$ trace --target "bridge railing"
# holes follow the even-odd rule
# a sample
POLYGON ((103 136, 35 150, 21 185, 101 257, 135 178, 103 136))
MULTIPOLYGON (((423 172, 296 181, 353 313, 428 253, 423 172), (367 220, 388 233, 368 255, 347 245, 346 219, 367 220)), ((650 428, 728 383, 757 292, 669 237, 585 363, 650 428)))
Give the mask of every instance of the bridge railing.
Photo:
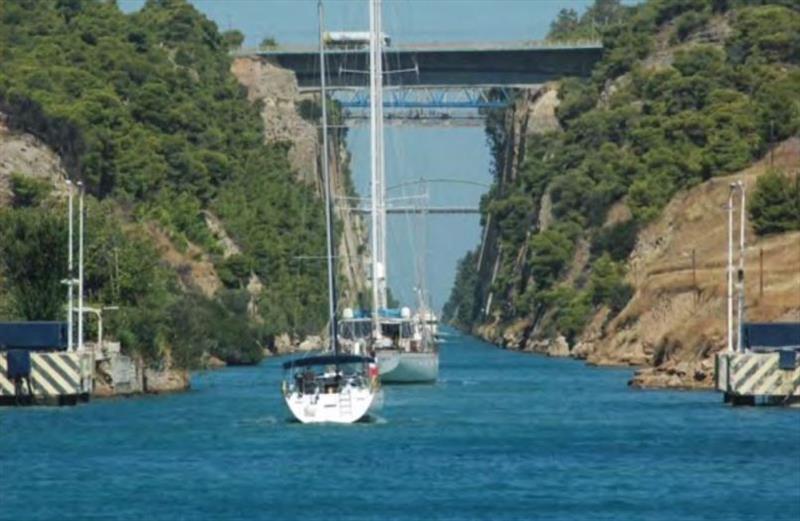
MULTIPOLYGON (((602 41, 598 39, 576 39, 572 40, 532 40, 501 42, 437 42, 406 44, 393 45, 385 48, 385 53, 400 52, 453 51, 474 51, 544 49, 561 49, 602 48, 602 41)), ((268 55, 318 53, 318 47, 312 45, 281 45, 275 46, 242 47, 229 52, 234 56, 268 55)), ((344 48, 328 47, 325 52, 334 53, 366 53, 368 48, 344 48)))

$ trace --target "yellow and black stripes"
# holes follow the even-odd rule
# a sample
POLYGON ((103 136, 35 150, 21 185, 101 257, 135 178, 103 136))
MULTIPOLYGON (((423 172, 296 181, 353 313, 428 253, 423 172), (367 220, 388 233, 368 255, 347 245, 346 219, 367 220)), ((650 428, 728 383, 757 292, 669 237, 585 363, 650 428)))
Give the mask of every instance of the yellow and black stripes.
MULTIPOLYGON (((30 380, 33 393, 36 396, 56 397, 82 394, 82 387, 81 354, 59 352, 55 353, 31 353, 31 375, 30 380)), ((14 395, 15 384, 8 378, 6 354, 0 352, 0 396, 4 395, 8 396, 14 395)))
POLYGON ((777 351, 768 353, 723 353, 718 355, 717 364, 717 389, 736 396, 764 396, 785 397, 800 396, 800 366, 788 368, 780 368, 780 355, 777 351))

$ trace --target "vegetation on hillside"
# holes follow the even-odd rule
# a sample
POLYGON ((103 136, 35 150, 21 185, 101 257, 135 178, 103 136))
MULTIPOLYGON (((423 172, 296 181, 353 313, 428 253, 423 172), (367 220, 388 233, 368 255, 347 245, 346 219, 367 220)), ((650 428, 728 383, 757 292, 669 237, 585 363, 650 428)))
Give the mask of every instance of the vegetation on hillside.
MULTIPOLYGON (((256 344, 278 333, 304 334, 321 329, 325 317, 324 273, 316 266, 298 261, 298 257, 319 255, 324 249, 323 211, 311 188, 297 183, 287 158, 287 145, 265 145, 259 107, 248 102, 245 91, 230 73, 229 48, 241 45, 241 32, 222 32, 185 0, 148 0, 140 11, 124 15, 114 2, 95 0, 5 0, 0 11, 0 106, 13 128, 35 134, 60 154, 71 178, 84 181, 93 200, 90 211, 102 211, 96 219, 114 218, 89 231, 89 242, 98 240, 94 233, 113 235, 115 247, 132 242, 140 247, 125 259, 132 272, 154 274, 163 270, 143 233, 143 224, 154 222, 169 232, 172 241, 181 249, 191 242, 213 256, 229 292, 211 301, 198 295, 183 295, 174 284, 175 274, 142 284, 128 296, 112 292, 111 281, 97 275, 88 289, 91 301, 128 305, 111 326, 126 347, 153 354, 168 345, 182 353, 172 357, 191 365, 199 352, 188 338, 205 338, 219 346, 217 353, 247 350, 247 356, 231 355, 234 360, 255 359, 262 348, 256 344), (243 252, 234 259, 224 260, 219 246, 204 222, 207 210, 217 214, 243 252), (265 284, 255 321, 248 321, 240 293, 252 272, 265 284), (205 320, 181 315, 179 301, 187 298, 205 320)), ((11 234, 20 226, 51 235, 63 213, 42 202, 36 188, 22 177, 14 180, 15 197, 26 210, 4 210, 3 226, 11 234)), ((6 291, 20 292, 20 280, 6 275, 6 291)), ((96 243, 97 255, 109 255, 108 244, 96 243)), ((41 318, 64 316, 60 309, 49 309, 41 318)), ((62 288, 58 288, 58 302, 63 302, 62 288)), ((30 316, 19 307, 16 315, 30 316)))
POLYGON ((791 176, 777 170, 771 170, 757 179, 754 193, 749 198, 748 209, 755 231, 759 234, 769 234, 800 230, 800 171, 791 176))
MULTIPOLYGON (((523 165, 515 181, 497 184, 483 202, 484 218, 496 231, 501 263, 492 284, 473 273, 475 268, 463 262, 456 281, 467 285, 455 289, 445 310, 445 317, 466 328, 490 316, 502 321, 524 316, 538 317, 551 310, 550 330, 573 336, 580 332, 592 309, 607 305, 613 313, 623 308, 632 291, 624 282, 625 264, 639 228, 656 217, 676 192, 711 178, 740 170, 765 154, 772 145, 798 133, 800 126, 800 7, 793 1, 651 0, 634 7, 624 7, 618 0, 597 0, 592 10, 607 13, 609 22, 601 27, 605 53, 589 80, 570 78, 560 82, 558 115, 563 131, 529 138, 523 165), (585 268, 564 280, 579 244, 589 244, 590 259, 585 268), (620 200, 630 209, 631 219, 607 224, 608 209, 620 200), (544 197, 551 201, 553 224, 545 230, 538 229, 537 217, 544 197), (642 61, 668 42, 672 43, 660 59, 642 61), (483 307, 490 292, 496 303, 488 313, 483 307)), ((779 217, 765 212, 757 197, 751 208, 764 223, 764 232, 784 230, 797 215, 789 187, 761 187, 762 199, 787 201, 779 217)), ((550 37, 560 39, 582 37, 593 15, 588 12, 574 24, 566 23, 564 12, 553 24, 550 37)), ((494 151, 503 150, 503 117, 489 117, 488 137, 494 151)), ((495 164, 497 176, 503 172, 502 156, 497 154, 495 164)), ((762 183, 780 183, 770 178, 762 183)))

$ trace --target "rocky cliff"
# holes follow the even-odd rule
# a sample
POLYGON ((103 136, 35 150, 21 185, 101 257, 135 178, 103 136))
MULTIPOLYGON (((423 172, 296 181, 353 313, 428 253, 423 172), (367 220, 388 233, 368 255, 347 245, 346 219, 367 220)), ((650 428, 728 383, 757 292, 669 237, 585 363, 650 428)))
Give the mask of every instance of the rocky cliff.
MULTIPOLYGON (((497 297, 489 290, 503 257, 507 255, 519 260, 527 255, 526 251, 502 251, 490 215, 479 250, 478 265, 486 290, 482 293, 485 319, 474 327, 473 332, 489 341, 510 349, 583 359, 594 365, 624 365, 638 368, 630 384, 639 387, 708 388, 713 384, 713 355, 725 347, 727 215, 724 210, 731 181, 743 180, 748 192, 752 192, 756 179, 772 167, 793 171, 800 166, 800 138, 791 138, 776 147, 772 155, 737 173, 712 179, 677 194, 658 218, 640 231, 633 250, 626 263, 627 281, 633 287, 633 297, 616 316, 605 306, 594 313, 582 333, 571 345, 562 334, 551 335, 545 326, 553 313, 503 320, 491 310, 502 305, 506 296, 497 297)), ((746 317, 753 321, 800 321, 800 231, 761 237, 754 233, 748 215, 746 237, 746 317)), ((554 119, 553 110, 557 105, 547 93, 555 94, 551 87, 537 93, 526 93, 506 116, 504 123, 509 142, 503 157, 507 158, 499 173, 498 185, 515 180, 525 154, 525 140, 515 137, 549 125, 554 119)), ((564 278, 567 284, 583 274, 589 257, 588 244, 578 243, 570 266, 564 278)), ((549 213, 549 194, 547 190, 540 202, 537 218, 528 225, 533 229, 546 230, 552 217, 549 213)), ((609 210, 605 227, 628 220, 631 213, 622 201, 609 210)))
POLYGON ((800 320, 800 228, 792 180, 800 167, 800 107, 795 100, 800 84, 800 56, 792 48, 775 42, 795 41, 800 27, 800 10, 777 2, 677 4, 652 0, 626 10, 619 25, 604 32, 605 55, 589 79, 568 78, 540 90, 518 92, 515 103, 503 113, 488 113, 487 132, 494 161, 495 184, 482 202, 484 232, 479 247, 461 262, 453 292, 444 312, 450 321, 504 347, 559 356, 572 356, 599 365, 626 365, 638 368, 630 385, 646 387, 696 388, 711 386, 714 354, 725 344, 726 202, 731 181, 742 180, 750 194, 778 178, 789 185, 755 212, 781 214, 781 225, 768 230, 747 218, 746 319, 767 321, 800 320))
MULTIPOLYGON (((0 112, 0 208, 10 206, 13 196, 11 184, 12 175, 44 181, 53 189, 49 197, 65 198, 67 173, 58 154, 32 134, 10 130, 6 124, 8 117, 0 112)), ((121 371, 111 359, 97 362, 94 395, 100 397, 144 393, 153 394, 182 391, 191 387, 188 370, 173 367, 167 352, 159 368, 148 367, 140 357, 132 358, 122 355, 117 356, 124 358, 132 373, 139 376, 133 379, 133 385, 115 387, 112 375, 121 371)), ((220 285, 212 264, 190 248, 188 252, 180 253, 165 234, 154 223, 150 223, 149 229, 162 254, 164 261, 176 269, 183 284, 205 291, 212 291, 220 285)), ((95 346, 87 334, 87 348, 94 350, 95 346)), ((0 296, 0 310, 4 306, 0 296)))
MULTIPOLYGON (((321 196, 322 191, 321 154, 321 135, 315 122, 303 118, 298 110, 302 101, 318 106, 319 94, 304 94, 300 92, 293 72, 282 68, 265 59, 254 57, 244 57, 234 60, 231 70, 248 92, 248 97, 251 101, 260 103, 262 107, 261 113, 264 124, 264 138, 266 143, 283 142, 290 144, 289 158, 299 180, 314 185, 321 196)), ((348 204, 336 204, 336 217, 342 226, 338 245, 339 275, 345 283, 339 286, 341 303, 348 306, 356 306, 361 295, 365 294, 367 288, 366 265, 363 250, 367 240, 367 231, 363 219, 348 210, 348 204)), ((355 195, 347 188, 351 185, 349 169, 350 158, 346 146, 346 133, 340 129, 332 129, 329 136, 329 167, 334 189, 334 197, 339 200, 355 195)))
MULTIPOLYGON (((713 179, 675 196, 657 220, 642 230, 628 262, 628 279, 635 291, 627 306, 611 320, 606 320, 608 309, 599 311, 573 350, 573 355, 599 365, 624 364, 642 366, 632 381, 632 385, 683 388, 710 387, 713 383, 713 355, 725 347, 727 232, 727 214, 724 210, 731 182, 742 180, 751 194, 757 178, 765 173, 771 160, 767 158, 736 174, 713 179)), ((746 318, 752 321, 800 321, 800 232, 761 236, 755 234, 747 217, 745 266, 746 318)), ((800 138, 793 138, 776 148, 773 159, 775 167, 793 169, 800 165, 800 138)))

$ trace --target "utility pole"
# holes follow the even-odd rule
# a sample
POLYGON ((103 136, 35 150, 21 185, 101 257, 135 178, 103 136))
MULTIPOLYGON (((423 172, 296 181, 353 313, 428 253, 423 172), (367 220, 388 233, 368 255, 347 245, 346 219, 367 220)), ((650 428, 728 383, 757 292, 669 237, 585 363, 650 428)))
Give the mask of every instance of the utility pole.
POLYGON ((744 313, 744 266, 745 244, 745 211, 746 203, 745 186, 742 181, 731 183, 726 209, 728 213, 728 242, 727 277, 727 352, 742 351, 743 346, 741 332, 744 313), (733 218, 734 212, 734 195, 738 190, 740 197, 740 227, 738 267, 734 276, 733 256, 734 252, 733 218), (734 324, 733 310, 734 302, 734 277, 736 277, 737 303, 737 320, 738 332, 734 324), (736 337, 736 344, 734 348, 734 333, 736 337))
POLYGON ((68 352, 72 352, 74 348, 73 341, 74 335, 73 326, 74 316, 73 318, 74 311, 73 307, 74 303, 74 293, 73 254, 74 250, 73 243, 73 222, 74 218, 73 201, 73 186, 71 180, 67 179, 66 183, 68 192, 68 274, 67 278, 68 294, 67 296, 68 302, 67 308, 68 352))
POLYGON ((84 307, 83 303, 84 291, 84 202, 84 189, 83 184, 80 180, 78 183, 79 207, 79 235, 78 240, 79 244, 78 249, 78 332, 77 347, 78 351, 83 351, 84 347, 83 326, 83 321, 84 307))
POLYGON ((738 300, 737 313, 738 317, 737 346, 737 352, 743 352, 742 332, 745 300, 744 260, 745 254, 745 232, 746 218, 745 214, 746 202, 746 190, 744 182, 740 180, 738 183, 740 194, 740 233, 739 264, 737 276, 738 292, 738 300))

